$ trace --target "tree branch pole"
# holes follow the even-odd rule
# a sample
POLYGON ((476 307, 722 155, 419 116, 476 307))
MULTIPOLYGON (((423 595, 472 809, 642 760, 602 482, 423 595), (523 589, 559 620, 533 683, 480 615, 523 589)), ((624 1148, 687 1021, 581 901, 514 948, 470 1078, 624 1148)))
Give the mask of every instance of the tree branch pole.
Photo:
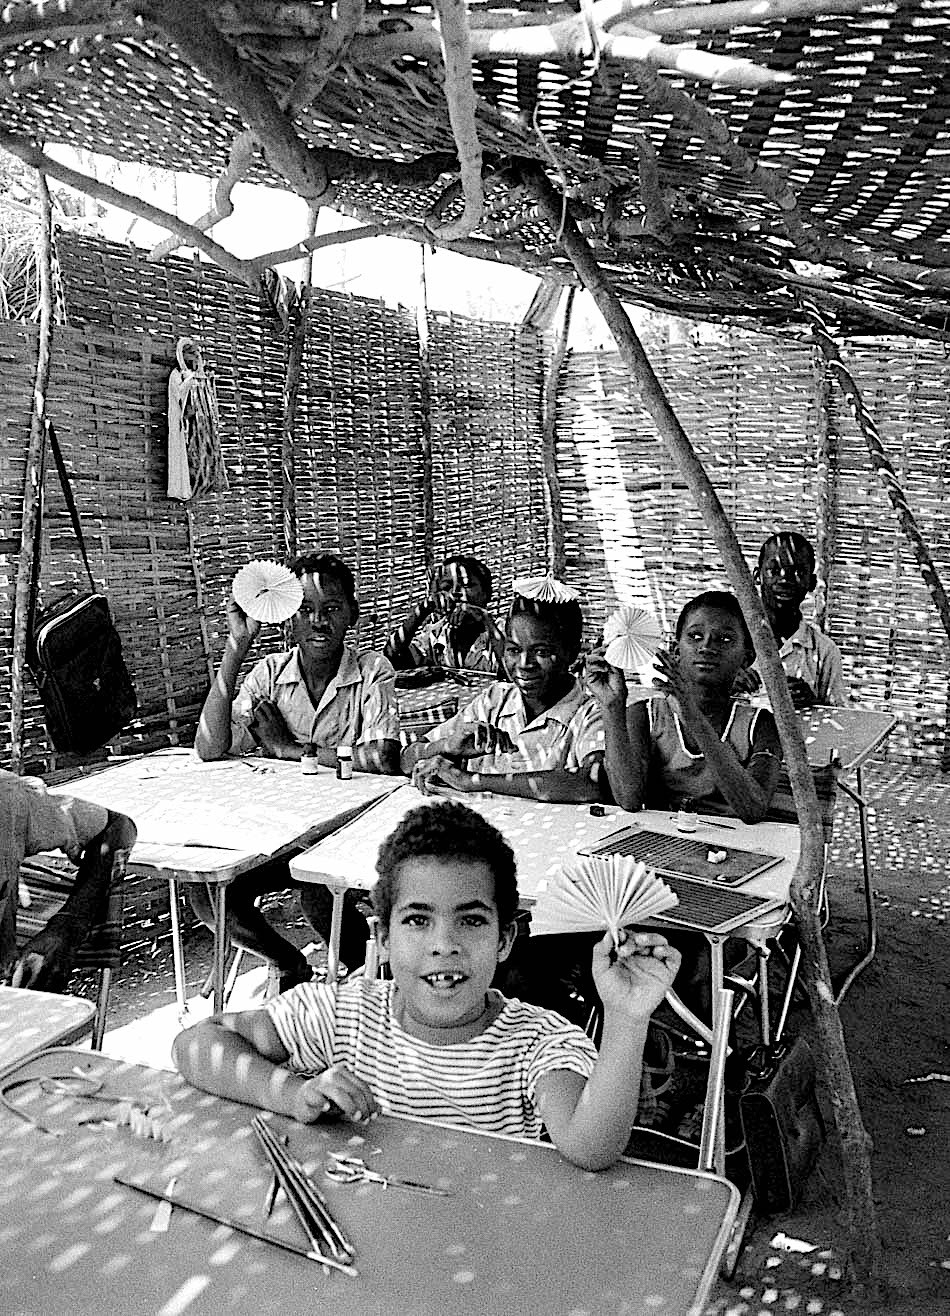
POLYGON ((849 1267, 854 1288, 874 1299, 882 1284, 882 1262, 870 1167, 870 1139, 864 1129, 831 982, 818 915, 818 889, 823 866, 823 834, 814 783, 774 637, 738 541, 713 486, 669 402, 622 305, 573 220, 566 213, 561 196, 534 163, 525 166, 521 176, 537 200, 541 215, 553 230, 611 330, 640 393, 641 402, 654 421, 715 540, 749 626, 779 731, 801 827, 801 852, 789 894, 803 949, 803 966, 842 1153, 850 1243, 849 1267))
POLYGON ((38 171, 36 176, 40 213, 38 253, 39 285, 39 316, 37 357, 24 486, 20 549, 17 570, 11 651, 11 769, 18 773, 22 760, 24 673, 26 654, 28 610, 36 537, 41 531, 39 519, 45 448, 46 397, 49 384, 52 344, 53 298, 52 283, 52 215, 49 191, 44 173, 38 171))

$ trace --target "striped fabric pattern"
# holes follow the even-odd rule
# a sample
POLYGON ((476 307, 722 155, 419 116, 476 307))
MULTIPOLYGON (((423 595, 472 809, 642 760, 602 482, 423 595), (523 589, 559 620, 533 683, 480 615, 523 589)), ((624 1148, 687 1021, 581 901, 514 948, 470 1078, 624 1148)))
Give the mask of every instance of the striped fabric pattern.
MULTIPOLYGON (((76 869, 65 857, 47 854, 25 859, 20 866, 20 883, 27 891, 30 904, 17 910, 17 940, 20 947, 45 927, 51 918, 62 908, 74 885, 76 869)), ((74 968, 107 968, 117 971, 123 961, 121 944, 124 912, 125 855, 120 852, 114 859, 106 907, 81 946, 77 948, 73 960, 74 968)))
POLYGON ((554 1013, 517 1000, 508 1000, 502 1012, 483 1034, 465 1043, 439 1047, 414 1039, 400 1027, 393 1015, 394 982, 355 977, 340 985, 335 995, 327 985, 306 982, 265 1005, 295 1072, 319 1073, 333 1063, 342 1063, 368 1084, 384 1114, 413 1116, 472 1126, 484 1131, 537 1139, 544 1127, 536 1106, 537 1082, 544 1074, 564 1069, 589 1077, 597 1054, 592 1043, 581 1030, 554 1013))

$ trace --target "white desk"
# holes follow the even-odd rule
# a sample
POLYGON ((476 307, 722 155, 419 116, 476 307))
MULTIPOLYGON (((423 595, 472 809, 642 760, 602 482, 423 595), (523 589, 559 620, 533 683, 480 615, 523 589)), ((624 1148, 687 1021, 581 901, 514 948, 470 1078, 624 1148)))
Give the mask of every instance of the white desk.
POLYGON ((214 1010, 223 1009, 227 942, 224 912, 224 890, 232 879, 270 859, 285 856, 327 834, 400 785, 400 778, 360 773, 348 781, 338 781, 330 768, 312 776, 303 776, 298 763, 247 757, 202 763, 190 749, 163 750, 61 785, 56 790, 126 814, 135 822, 139 837, 130 857, 129 870, 162 878, 169 886, 178 1008, 185 1008, 184 975, 178 914, 177 883, 207 883, 214 906, 214 1010))
MULTIPOLYGON (((631 814, 610 806, 603 817, 592 816, 587 805, 541 803, 490 795, 460 795, 456 798, 479 812, 502 832, 516 853, 520 896, 533 903, 540 883, 577 858, 578 850, 633 822, 674 836, 676 832, 673 813, 652 810, 631 814)), ((782 856, 782 861, 741 886, 740 892, 772 901, 753 921, 720 936, 706 931, 711 957, 713 1017, 708 1035, 713 1051, 724 1048, 731 1017, 721 989, 724 981, 723 946, 729 935, 760 943, 774 933, 786 919, 788 892, 797 862, 800 840, 798 828, 785 823, 746 824, 730 819, 701 821, 693 837, 715 848, 725 845, 738 849, 754 850, 782 856)), ((342 907, 343 892, 349 888, 371 889, 376 880, 375 863, 380 844, 411 808, 438 803, 439 797, 427 796, 406 784, 329 837, 289 861, 295 879, 325 883, 334 894, 334 906, 342 907)), ((723 1170, 722 1077, 711 1065, 707 1106, 720 1116, 711 1123, 700 1149, 702 1167, 723 1170)), ((532 935, 562 930, 546 923, 543 900, 532 911, 532 935)))

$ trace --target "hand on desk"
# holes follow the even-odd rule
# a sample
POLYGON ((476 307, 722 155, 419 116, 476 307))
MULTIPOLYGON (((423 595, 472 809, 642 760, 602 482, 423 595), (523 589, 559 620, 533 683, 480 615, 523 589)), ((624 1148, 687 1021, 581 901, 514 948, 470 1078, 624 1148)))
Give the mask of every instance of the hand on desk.
POLYGON ((661 934, 643 931, 628 931, 622 944, 614 950, 613 941, 609 933, 594 947, 592 969, 594 981, 606 1013, 613 1011, 641 1019, 649 1018, 660 1003, 671 986, 680 965, 681 955, 661 934))
POLYGON ((356 1076, 341 1062, 331 1066, 320 1074, 304 1083, 294 1095, 292 1116, 298 1121, 307 1124, 315 1122, 336 1108, 345 1117, 358 1122, 365 1121, 378 1112, 377 1104, 368 1085, 356 1076))
POLYGON ((475 775, 458 766, 452 759, 440 755, 435 757, 421 760, 414 766, 412 774, 412 785, 425 794, 439 795, 445 791, 452 792, 469 792, 481 789, 477 784, 475 775))
POLYGON ((268 756, 278 758, 288 757, 288 751, 296 751, 291 757, 299 757, 300 748, 293 738, 277 706, 270 700, 262 699, 254 705, 253 714, 248 727, 255 740, 268 756))

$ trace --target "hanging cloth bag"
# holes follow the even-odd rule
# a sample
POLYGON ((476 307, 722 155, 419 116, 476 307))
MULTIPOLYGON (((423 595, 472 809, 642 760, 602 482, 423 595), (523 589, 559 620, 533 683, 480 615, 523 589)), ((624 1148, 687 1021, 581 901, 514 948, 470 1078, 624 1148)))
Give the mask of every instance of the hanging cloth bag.
POLYGON ((59 444, 52 424, 47 419, 39 489, 39 513, 36 526, 27 618, 27 659, 43 705, 48 732, 56 751, 85 755, 100 747, 131 721, 138 707, 134 686, 123 659, 121 640, 113 624, 107 599, 96 591, 79 518, 59 444), (90 585, 90 591, 70 590, 41 611, 37 609, 42 537, 45 448, 47 441, 54 458, 73 527, 90 585))
POLYGON ((168 497, 184 501, 209 492, 225 492, 229 486, 220 446, 218 408, 214 379, 206 373, 200 347, 192 338, 180 338, 177 343, 176 354, 178 364, 171 372, 168 383, 168 497), (188 364, 189 353, 193 364, 188 364))

